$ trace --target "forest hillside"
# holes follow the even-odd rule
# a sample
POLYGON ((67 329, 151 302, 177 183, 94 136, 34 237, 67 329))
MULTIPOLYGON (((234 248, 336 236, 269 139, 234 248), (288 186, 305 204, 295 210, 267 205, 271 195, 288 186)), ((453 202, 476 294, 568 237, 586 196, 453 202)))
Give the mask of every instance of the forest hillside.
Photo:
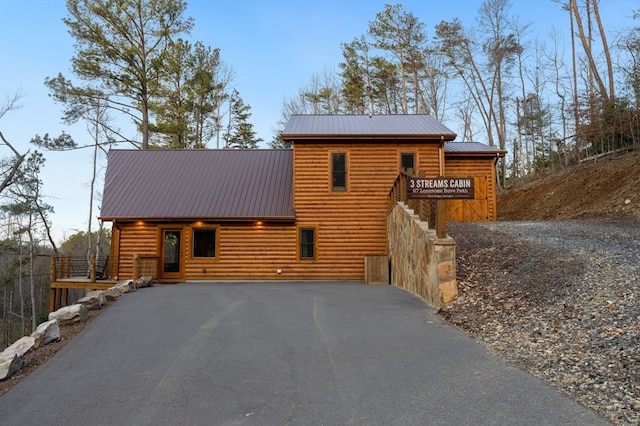
POLYGON ((499 192, 497 197, 498 221, 517 220, 611 219, 640 221, 640 152, 631 152, 620 155, 597 158, 559 171, 532 175, 516 184, 499 192))

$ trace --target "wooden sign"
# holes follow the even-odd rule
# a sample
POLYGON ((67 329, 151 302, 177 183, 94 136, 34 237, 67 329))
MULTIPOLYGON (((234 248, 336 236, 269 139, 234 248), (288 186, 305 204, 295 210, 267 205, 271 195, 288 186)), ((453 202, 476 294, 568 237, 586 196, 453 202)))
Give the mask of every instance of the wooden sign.
POLYGON ((474 199, 474 177, 459 178, 449 177, 424 178, 420 177, 412 177, 407 180, 407 194, 408 198, 419 199, 433 199, 437 200, 458 199, 474 199))

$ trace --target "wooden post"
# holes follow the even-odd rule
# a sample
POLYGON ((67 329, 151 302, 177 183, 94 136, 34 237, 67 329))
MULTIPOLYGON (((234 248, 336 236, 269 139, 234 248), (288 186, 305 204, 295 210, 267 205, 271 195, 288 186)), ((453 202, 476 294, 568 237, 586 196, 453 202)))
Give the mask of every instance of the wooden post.
POLYGON ((96 282, 96 259, 95 254, 91 254, 90 259, 90 269, 89 274, 90 282, 96 282))
MULTIPOLYGON (((50 259, 50 283, 52 283, 56 281, 56 259, 55 255, 52 255, 50 259)), ((56 289, 54 288, 50 288, 50 305, 49 312, 53 312, 55 307, 56 289)))
POLYGON ((135 253, 133 255, 133 280, 136 280, 140 278, 140 261, 139 254, 135 253))
POLYGON ((66 263, 65 261, 66 266, 66 270, 63 274, 62 278, 69 278, 71 275, 71 257, 69 256, 67 257, 66 258, 66 263))
POLYGON ((442 199, 438 199, 436 202, 436 233, 438 238, 446 238, 447 234, 446 229, 446 200, 442 199))
POLYGON ((56 260, 55 255, 52 255, 50 258, 50 282, 55 282, 56 280, 56 260))
POLYGON ((54 312, 55 303, 56 289, 55 288, 51 288, 50 291, 50 301, 49 312, 54 312))

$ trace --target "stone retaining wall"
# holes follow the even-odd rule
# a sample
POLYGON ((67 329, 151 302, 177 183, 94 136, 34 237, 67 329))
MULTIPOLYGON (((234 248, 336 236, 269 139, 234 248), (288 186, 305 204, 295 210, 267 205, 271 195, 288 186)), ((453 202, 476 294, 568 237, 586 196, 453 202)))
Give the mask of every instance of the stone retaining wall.
POLYGON ((422 298, 433 307, 439 307, 454 300, 458 295, 456 276, 456 242, 451 238, 438 239, 434 229, 429 229, 426 222, 420 221, 418 216, 403 203, 399 201, 389 214, 387 220, 388 250, 391 267, 391 284, 404 289, 422 298))

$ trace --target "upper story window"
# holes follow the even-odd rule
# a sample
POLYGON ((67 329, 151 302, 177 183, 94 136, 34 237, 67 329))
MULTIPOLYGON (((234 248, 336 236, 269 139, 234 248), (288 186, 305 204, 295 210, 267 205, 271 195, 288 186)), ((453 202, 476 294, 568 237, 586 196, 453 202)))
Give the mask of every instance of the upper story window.
POLYGON ((345 191, 347 188, 347 157, 345 153, 333 153, 331 156, 332 178, 332 191, 345 191))
POLYGON ((401 163, 400 165, 401 171, 406 172, 404 173, 411 172, 409 173, 415 174, 416 171, 415 166, 415 154, 413 153, 401 153, 401 163))

